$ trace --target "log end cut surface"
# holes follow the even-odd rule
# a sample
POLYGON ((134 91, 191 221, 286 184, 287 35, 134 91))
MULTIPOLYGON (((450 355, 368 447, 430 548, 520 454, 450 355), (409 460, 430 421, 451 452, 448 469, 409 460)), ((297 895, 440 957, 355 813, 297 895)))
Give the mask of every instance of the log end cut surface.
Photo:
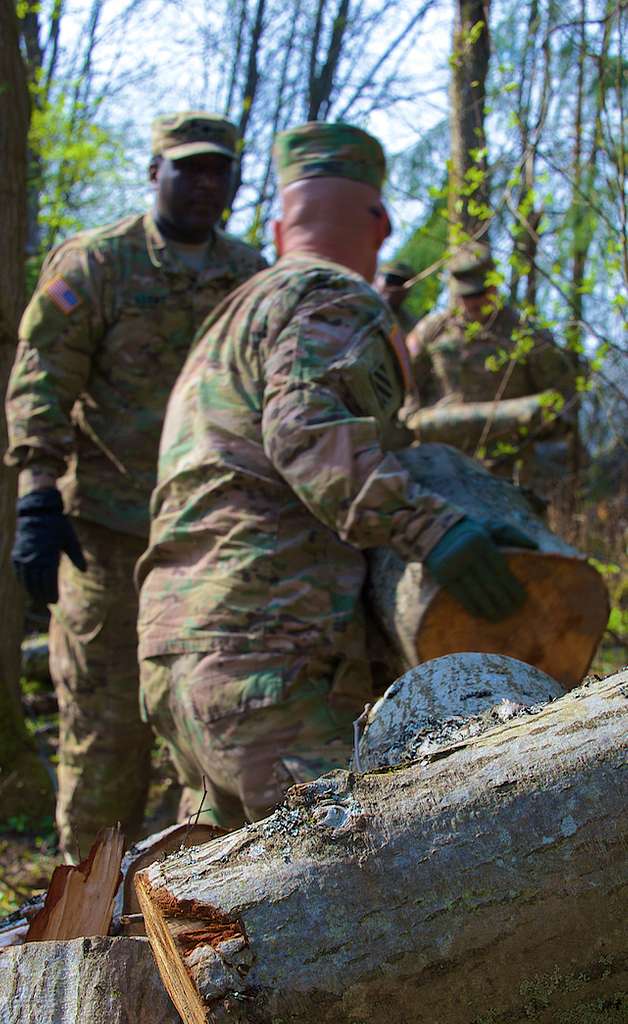
POLYGON ((607 592, 600 574, 584 560, 546 553, 508 552, 507 559, 510 568, 526 588, 527 598, 522 608, 507 619, 497 623, 479 620, 468 613, 445 590, 440 590, 426 610, 417 639, 417 660, 423 662, 449 654, 471 651, 502 654, 533 665, 570 689, 578 684, 587 672, 608 620, 609 609, 607 592))

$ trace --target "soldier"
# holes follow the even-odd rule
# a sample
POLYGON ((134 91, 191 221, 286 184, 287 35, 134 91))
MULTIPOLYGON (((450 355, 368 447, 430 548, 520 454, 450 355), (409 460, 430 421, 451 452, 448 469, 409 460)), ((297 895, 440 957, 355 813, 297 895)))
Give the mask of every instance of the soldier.
POLYGON ((379 265, 374 281, 374 287, 389 304, 402 331, 405 338, 416 325, 416 318, 403 306, 409 295, 409 289, 404 286, 414 277, 414 270, 409 264, 396 260, 390 260, 379 265))
POLYGON ((444 312, 430 314, 421 320, 406 338, 421 409, 438 404, 446 407, 442 419, 442 434, 429 438, 450 442, 473 456, 479 443, 488 451, 487 465, 503 475, 514 476, 520 482, 540 486, 538 431, 545 438, 559 438, 558 458, 567 459, 565 433, 574 429, 574 413, 571 407, 549 427, 544 422, 543 410, 551 407, 550 392, 556 393, 556 412, 573 395, 575 372, 568 355, 556 345, 549 331, 528 328, 513 308, 501 303, 495 285, 489 282, 494 266, 489 247, 482 243, 467 243, 450 260, 450 304, 444 312), (466 425, 463 436, 452 427, 460 403, 490 403, 478 408, 477 429, 469 429, 469 418, 460 421, 466 425), (496 403, 535 395, 538 401, 504 408, 505 432, 498 429, 496 403), (486 362, 491 359, 497 359, 498 372, 492 372, 486 362), (526 417, 527 438, 517 430, 526 417), (447 415, 452 421, 451 433, 447 429, 447 415))
POLYGON ((362 601, 366 547, 390 543, 406 559, 424 559, 433 575, 476 612, 496 619, 509 614, 525 596, 497 548, 509 531, 492 534, 411 480, 384 442, 405 393, 399 350, 391 342, 392 314, 371 285, 378 250, 390 229, 380 192, 386 164, 379 141, 351 125, 310 123, 279 134, 275 147, 283 211, 275 230, 279 262, 239 288, 207 322, 174 389, 164 425, 149 547, 139 564, 141 691, 146 716, 167 740, 187 791, 189 811, 200 807, 199 778, 205 776, 211 820, 230 829, 268 814, 293 782, 311 780, 330 768, 345 764, 350 753, 351 723, 371 693, 362 601))
POLYGON ((50 667, 59 700, 60 722, 57 819, 61 848, 68 861, 80 850, 84 855, 99 828, 119 820, 129 836, 141 825, 149 774, 151 731, 138 717, 137 598, 132 578, 134 565, 147 543, 149 497, 155 482, 159 437, 169 392, 186 357, 193 337, 208 313, 235 287, 266 265, 257 251, 219 229, 218 222, 228 201, 237 149, 235 126, 201 110, 161 116, 154 122, 149 177, 155 196, 154 211, 73 236, 48 255, 35 292, 21 322, 19 346, 8 390, 9 450, 5 461, 20 468, 14 567, 34 601, 51 605, 50 667))

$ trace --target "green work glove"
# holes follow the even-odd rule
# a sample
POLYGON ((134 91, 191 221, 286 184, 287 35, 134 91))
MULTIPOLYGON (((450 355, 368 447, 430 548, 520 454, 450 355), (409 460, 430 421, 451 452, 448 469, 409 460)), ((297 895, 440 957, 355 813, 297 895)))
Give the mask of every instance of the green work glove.
POLYGON ((437 582, 450 592, 470 614, 495 621, 506 618, 522 605, 525 599, 525 590, 509 569, 497 545, 530 548, 536 548, 537 544, 517 528, 507 523, 497 521, 484 524, 470 518, 464 518, 449 530, 426 557, 424 564, 437 582))

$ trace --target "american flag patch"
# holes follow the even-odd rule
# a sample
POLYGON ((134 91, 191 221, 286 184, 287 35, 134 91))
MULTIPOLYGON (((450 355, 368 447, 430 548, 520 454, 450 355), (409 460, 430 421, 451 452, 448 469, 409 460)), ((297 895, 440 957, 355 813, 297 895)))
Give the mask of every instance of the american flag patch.
POLYGON ((67 315, 73 312, 80 304, 82 300, 70 287, 64 279, 60 276, 56 276, 45 286, 43 290, 48 296, 63 313, 67 315))

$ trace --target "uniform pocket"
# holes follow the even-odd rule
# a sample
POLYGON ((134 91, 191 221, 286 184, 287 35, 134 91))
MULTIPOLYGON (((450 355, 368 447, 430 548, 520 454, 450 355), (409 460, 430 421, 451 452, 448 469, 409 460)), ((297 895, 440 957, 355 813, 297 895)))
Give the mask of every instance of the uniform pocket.
MULTIPOLYGON (((200 659, 190 678, 182 682, 188 693, 188 702, 196 720, 208 724, 235 715, 245 714, 249 711, 276 705, 285 698, 285 673, 280 655, 244 653, 240 654, 211 652, 200 659)), ((182 690, 179 684, 177 690, 182 690)))

